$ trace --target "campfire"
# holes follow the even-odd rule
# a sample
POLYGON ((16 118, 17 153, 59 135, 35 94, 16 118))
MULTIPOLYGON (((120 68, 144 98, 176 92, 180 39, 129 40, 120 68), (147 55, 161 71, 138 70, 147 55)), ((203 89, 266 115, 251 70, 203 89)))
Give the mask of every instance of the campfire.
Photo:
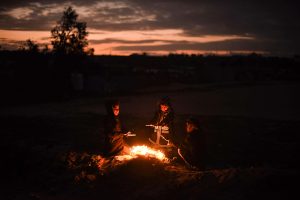
POLYGON ((120 161, 126 160, 130 160, 134 158, 137 158, 138 156, 142 156, 150 158, 155 158, 165 163, 169 162, 168 161, 168 159, 164 154, 164 153, 159 150, 156 150, 145 145, 141 145, 139 146, 132 146, 130 149, 130 153, 126 155, 116 156, 116 159, 120 161))
POLYGON ((155 159, 156 159, 163 163, 169 163, 170 161, 166 155, 161 151, 153 148, 151 148, 145 145, 138 145, 136 146, 132 146, 129 148, 129 152, 127 154, 117 155, 111 160, 109 159, 102 159, 97 157, 94 159, 97 164, 98 169, 104 173, 105 173, 110 170, 123 164, 130 160, 140 157, 155 159))
POLYGON ((131 154, 134 155, 140 155, 149 157, 153 157, 158 159, 162 161, 166 160, 167 159, 165 155, 161 151, 157 150, 155 150, 146 146, 147 145, 144 145, 140 146, 135 146, 131 147, 131 154))

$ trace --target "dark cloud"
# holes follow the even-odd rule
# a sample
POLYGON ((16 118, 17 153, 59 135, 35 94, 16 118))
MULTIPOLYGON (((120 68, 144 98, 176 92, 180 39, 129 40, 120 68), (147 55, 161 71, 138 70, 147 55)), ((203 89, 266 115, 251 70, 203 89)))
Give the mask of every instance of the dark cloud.
POLYGON ((294 51, 295 52, 300 52, 300 47, 296 47, 295 49, 290 49, 290 46, 285 43, 281 42, 268 41, 250 40, 244 40, 239 39, 235 40, 231 40, 215 42, 199 43, 192 43, 183 41, 179 42, 171 42, 170 44, 158 45, 146 45, 126 46, 126 42, 125 45, 121 45, 118 47, 114 48, 114 50, 125 51, 138 51, 142 52, 153 51, 182 51, 186 50, 205 51, 240 51, 253 52, 255 51, 260 52, 264 52, 268 53, 271 52, 275 55, 290 55, 286 52, 294 51))
MULTIPOLYGON (((82 0, 74 1, 42 0, 33 1, 41 4, 33 4, 27 1, 17 0, 6 1, 0 3, 0 29, 48 30, 50 31, 62 14, 62 10, 54 10, 56 5, 58 9, 68 5, 76 6, 80 21, 86 21, 89 28, 114 31, 129 30, 177 29, 182 29, 184 35, 189 36, 220 35, 229 35, 248 36, 256 39, 252 41, 245 41, 217 42, 229 48, 231 44, 235 44, 236 48, 244 49, 252 47, 254 49, 262 48, 272 51, 279 49, 293 53, 300 53, 298 46, 299 46, 300 25, 297 21, 300 17, 300 13, 298 10, 297 2, 289 0, 284 1, 248 0, 250 1, 230 0, 223 1, 211 0, 148 0, 131 0, 109 1, 82 0), (24 17, 15 18, 7 13, 14 8, 27 8, 33 12, 26 13, 24 10, 24 17)), ((214 44, 194 44, 198 48, 204 48, 208 45, 212 48, 219 48, 215 42, 214 44)), ((170 45, 175 48, 183 48, 182 44, 170 45)), ((193 47, 193 44, 188 44, 189 49, 193 47)))
POLYGON ((251 41, 239 40, 232 40, 228 41, 215 42, 199 43, 192 43, 185 41, 173 42, 169 44, 159 45, 150 45, 124 46, 120 46, 115 48, 115 50, 138 51, 156 51, 160 50, 165 51, 188 50, 204 50, 213 51, 211 50, 220 51, 228 51, 232 50, 239 51, 247 51, 250 49, 256 50, 260 50, 260 48, 256 46, 255 42, 251 41), (243 48, 240 47, 241 42, 242 43, 247 45, 243 45, 243 48))
POLYGON ((62 3, 69 2, 74 3, 80 5, 84 5, 92 3, 97 2, 97 0, 25 0, 27 1, 21 0, 4 0, 0 2, 0 7, 3 8, 12 8, 20 6, 25 6, 31 3, 37 2, 41 4, 47 4, 62 3))

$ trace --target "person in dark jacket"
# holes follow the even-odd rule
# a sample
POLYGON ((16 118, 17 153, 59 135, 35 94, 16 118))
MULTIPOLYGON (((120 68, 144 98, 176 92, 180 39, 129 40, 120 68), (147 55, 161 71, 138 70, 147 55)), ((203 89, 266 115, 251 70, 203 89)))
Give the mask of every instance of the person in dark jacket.
POLYGON ((185 163, 186 164, 190 167, 195 167, 199 169, 205 169, 206 149, 206 137, 203 131, 201 130, 199 122, 197 118, 191 117, 186 120, 185 126, 186 124, 186 133, 183 141, 180 145, 178 149, 178 153, 179 155, 185 163))
POLYGON ((169 97, 164 97, 159 100, 158 105, 158 109, 155 111, 154 116, 151 121, 151 126, 155 127, 154 128, 154 131, 150 138, 152 142, 156 144, 163 145, 168 145, 173 143, 174 137, 174 117, 175 117, 173 108, 172 107, 171 102, 169 97))
POLYGON ((104 142, 105 140, 104 149, 104 154, 107 156, 113 156, 129 152, 129 148, 124 139, 124 137, 126 137, 127 130, 123 124, 119 112, 120 114, 120 104, 118 100, 111 100, 106 102, 107 115, 105 116, 104 123, 104 131, 105 137, 104 142))

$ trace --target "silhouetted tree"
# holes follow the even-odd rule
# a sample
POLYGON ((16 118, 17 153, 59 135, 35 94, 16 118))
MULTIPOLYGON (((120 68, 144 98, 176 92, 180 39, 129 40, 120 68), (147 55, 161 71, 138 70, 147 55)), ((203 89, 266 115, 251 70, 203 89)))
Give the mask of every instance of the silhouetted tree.
POLYGON ((95 52, 94 48, 89 48, 86 53, 88 55, 93 56, 94 54, 94 50, 95 52))
POLYGON ((69 8, 66 8, 61 19, 58 21, 56 26, 51 30, 51 34, 53 39, 51 42, 53 46, 53 50, 55 53, 72 55, 73 54, 85 54, 84 48, 88 46, 88 42, 86 36, 87 38, 88 32, 86 31, 86 27, 87 27, 85 22, 78 22, 77 19, 78 15, 75 10, 71 7, 67 7, 69 8))
POLYGON ((49 53, 50 49, 49 51, 49 48, 47 44, 45 44, 43 49, 42 50, 41 49, 42 53, 46 54, 49 53))
POLYGON ((27 51, 33 53, 37 53, 39 50, 38 45, 33 41, 29 39, 27 39, 19 48, 20 50, 27 51))

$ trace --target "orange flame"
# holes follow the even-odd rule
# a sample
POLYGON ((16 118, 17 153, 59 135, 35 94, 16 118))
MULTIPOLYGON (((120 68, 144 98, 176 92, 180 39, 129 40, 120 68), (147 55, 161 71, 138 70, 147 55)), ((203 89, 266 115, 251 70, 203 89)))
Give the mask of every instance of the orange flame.
POLYGON ((167 161, 167 159, 163 152, 159 151, 161 150, 156 150, 148 147, 145 145, 141 145, 143 146, 134 146, 130 148, 130 153, 132 156, 136 156, 140 155, 144 156, 151 157, 158 159, 162 161, 167 161))
POLYGON ((101 157, 95 157, 94 160, 98 162, 98 167, 102 172, 106 172, 104 171, 109 170, 109 168, 118 166, 123 164, 128 161, 136 158, 140 156, 148 157, 157 159, 164 163, 169 163, 170 161, 164 154, 164 153, 159 150, 156 150, 146 146, 147 145, 144 145, 140 146, 133 146, 129 148, 129 152, 128 153, 115 156, 113 160, 101 159, 101 157))

